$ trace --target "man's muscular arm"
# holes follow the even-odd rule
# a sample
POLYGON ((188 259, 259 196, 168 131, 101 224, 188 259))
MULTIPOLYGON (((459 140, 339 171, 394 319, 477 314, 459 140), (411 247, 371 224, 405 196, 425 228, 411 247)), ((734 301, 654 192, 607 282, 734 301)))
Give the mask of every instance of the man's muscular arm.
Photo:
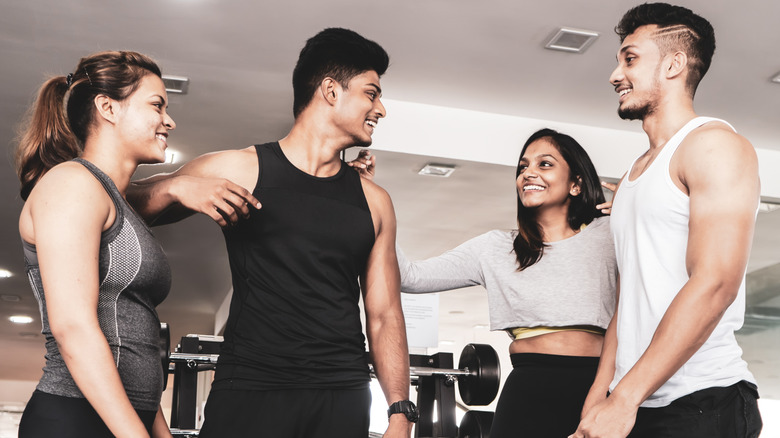
POLYGON ((252 179, 256 180, 256 172, 252 173, 252 167, 256 170, 256 166, 247 165, 253 162, 254 148, 250 147, 246 149, 221 151, 203 155, 186 164, 173 173, 155 175, 151 177, 131 183, 128 189, 127 198, 139 214, 149 223, 155 225, 174 222, 199 212, 207 215, 221 226, 233 224, 249 215, 250 207, 258 209, 262 206, 247 187, 253 187, 252 179))
MULTIPOLYGON (((409 398, 410 379, 408 350, 404 318, 401 306, 400 289, 400 275, 395 250, 396 226, 394 210, 389 195, 382 189, 369 181, 362 180, 363 185, 374 221, 376 239, 368 260, 366 271, 361 279, 365 308, 369 348, 377 378, 389 404, 409 398)), ((384 436, 389 437, 410 437, 411 425, 403 414, 391 416, 388 429, 384 436)))

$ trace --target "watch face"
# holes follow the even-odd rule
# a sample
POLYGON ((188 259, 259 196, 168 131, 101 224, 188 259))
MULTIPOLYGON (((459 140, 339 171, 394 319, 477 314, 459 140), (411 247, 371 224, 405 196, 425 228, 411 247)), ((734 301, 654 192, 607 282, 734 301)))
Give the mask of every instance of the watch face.
POLYGON ((419 413, 417 409, 413 404, 412 406, 412 410, 405 413, 408 420, 415 423, 418 421, 419 417, 419 413))

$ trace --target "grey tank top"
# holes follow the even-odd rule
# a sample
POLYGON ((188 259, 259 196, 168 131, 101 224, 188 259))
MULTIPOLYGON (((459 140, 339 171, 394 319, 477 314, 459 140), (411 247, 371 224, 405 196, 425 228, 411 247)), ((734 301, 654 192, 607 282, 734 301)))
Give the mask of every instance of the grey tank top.
MULTIPOLYGON (((131 209, 110 178, 90 162, 78 158, 74 160, 85 166, 102 184, 116 207, 116 218, 111 227, 102 233, 99 254, 99 278, 98 321, 110 347, 125 390, 135 409, 157 411, 161 397, 163 380, 159 345, 160 323, 155 308, 168 294, 171 280, 170 268, 163 250, 143 220, 131 209)), ((43 392, 68 397, 84 398, 68 370, 49 327, 45 298, 35 246, 23 241, 27 274, 41 312, 42 332, 46 340, 46 363, 37 389, 43 392)))

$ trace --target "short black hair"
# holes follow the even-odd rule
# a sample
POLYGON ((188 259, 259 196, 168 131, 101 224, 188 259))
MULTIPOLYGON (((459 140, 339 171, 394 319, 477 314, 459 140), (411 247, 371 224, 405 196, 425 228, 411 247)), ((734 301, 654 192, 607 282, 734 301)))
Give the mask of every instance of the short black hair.
POLYGON ((352 30, 340 28, 326 28, 308 40, 300 53, 298 61, 293 72, 293 84, 294 96, 293 113, 296 118, 311 101, 315 91, 323 79, 329 77, 340 83, 343 87, 347 87, 350 79, 367 71, 374 71, 380 76, 384 74, 389 64, 389 57, 386 51, 377 43, 367 39, 352 30))
POLYGON ((686 8, 665 3, 646 3, 635 7, 626 12, 616 27, 615 32, 619 35, 621 43, 639 27, 647 25, 657 25, 660 30, 655 39, 663 55, 672 50, 682 49, 688 56, 690 66, 687 85, 693 96, 699 83, 709 69, 716 45, 713 27, 707 20, 686 8))

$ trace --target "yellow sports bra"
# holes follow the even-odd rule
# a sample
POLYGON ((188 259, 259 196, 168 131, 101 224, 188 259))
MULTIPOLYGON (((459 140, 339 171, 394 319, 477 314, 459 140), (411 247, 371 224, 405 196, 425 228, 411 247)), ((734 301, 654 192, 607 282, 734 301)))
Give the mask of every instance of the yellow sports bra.
POLYGON ((586 325, 571 325, 573 326, 553 327, 544 326, 530 327, 519 327, 511 329, 507 329, 507 331, 513 339, 525 339, 550 333, 566 331, 581 331, 601 335, 605 335, 605 329, 596 326, 586 325))

